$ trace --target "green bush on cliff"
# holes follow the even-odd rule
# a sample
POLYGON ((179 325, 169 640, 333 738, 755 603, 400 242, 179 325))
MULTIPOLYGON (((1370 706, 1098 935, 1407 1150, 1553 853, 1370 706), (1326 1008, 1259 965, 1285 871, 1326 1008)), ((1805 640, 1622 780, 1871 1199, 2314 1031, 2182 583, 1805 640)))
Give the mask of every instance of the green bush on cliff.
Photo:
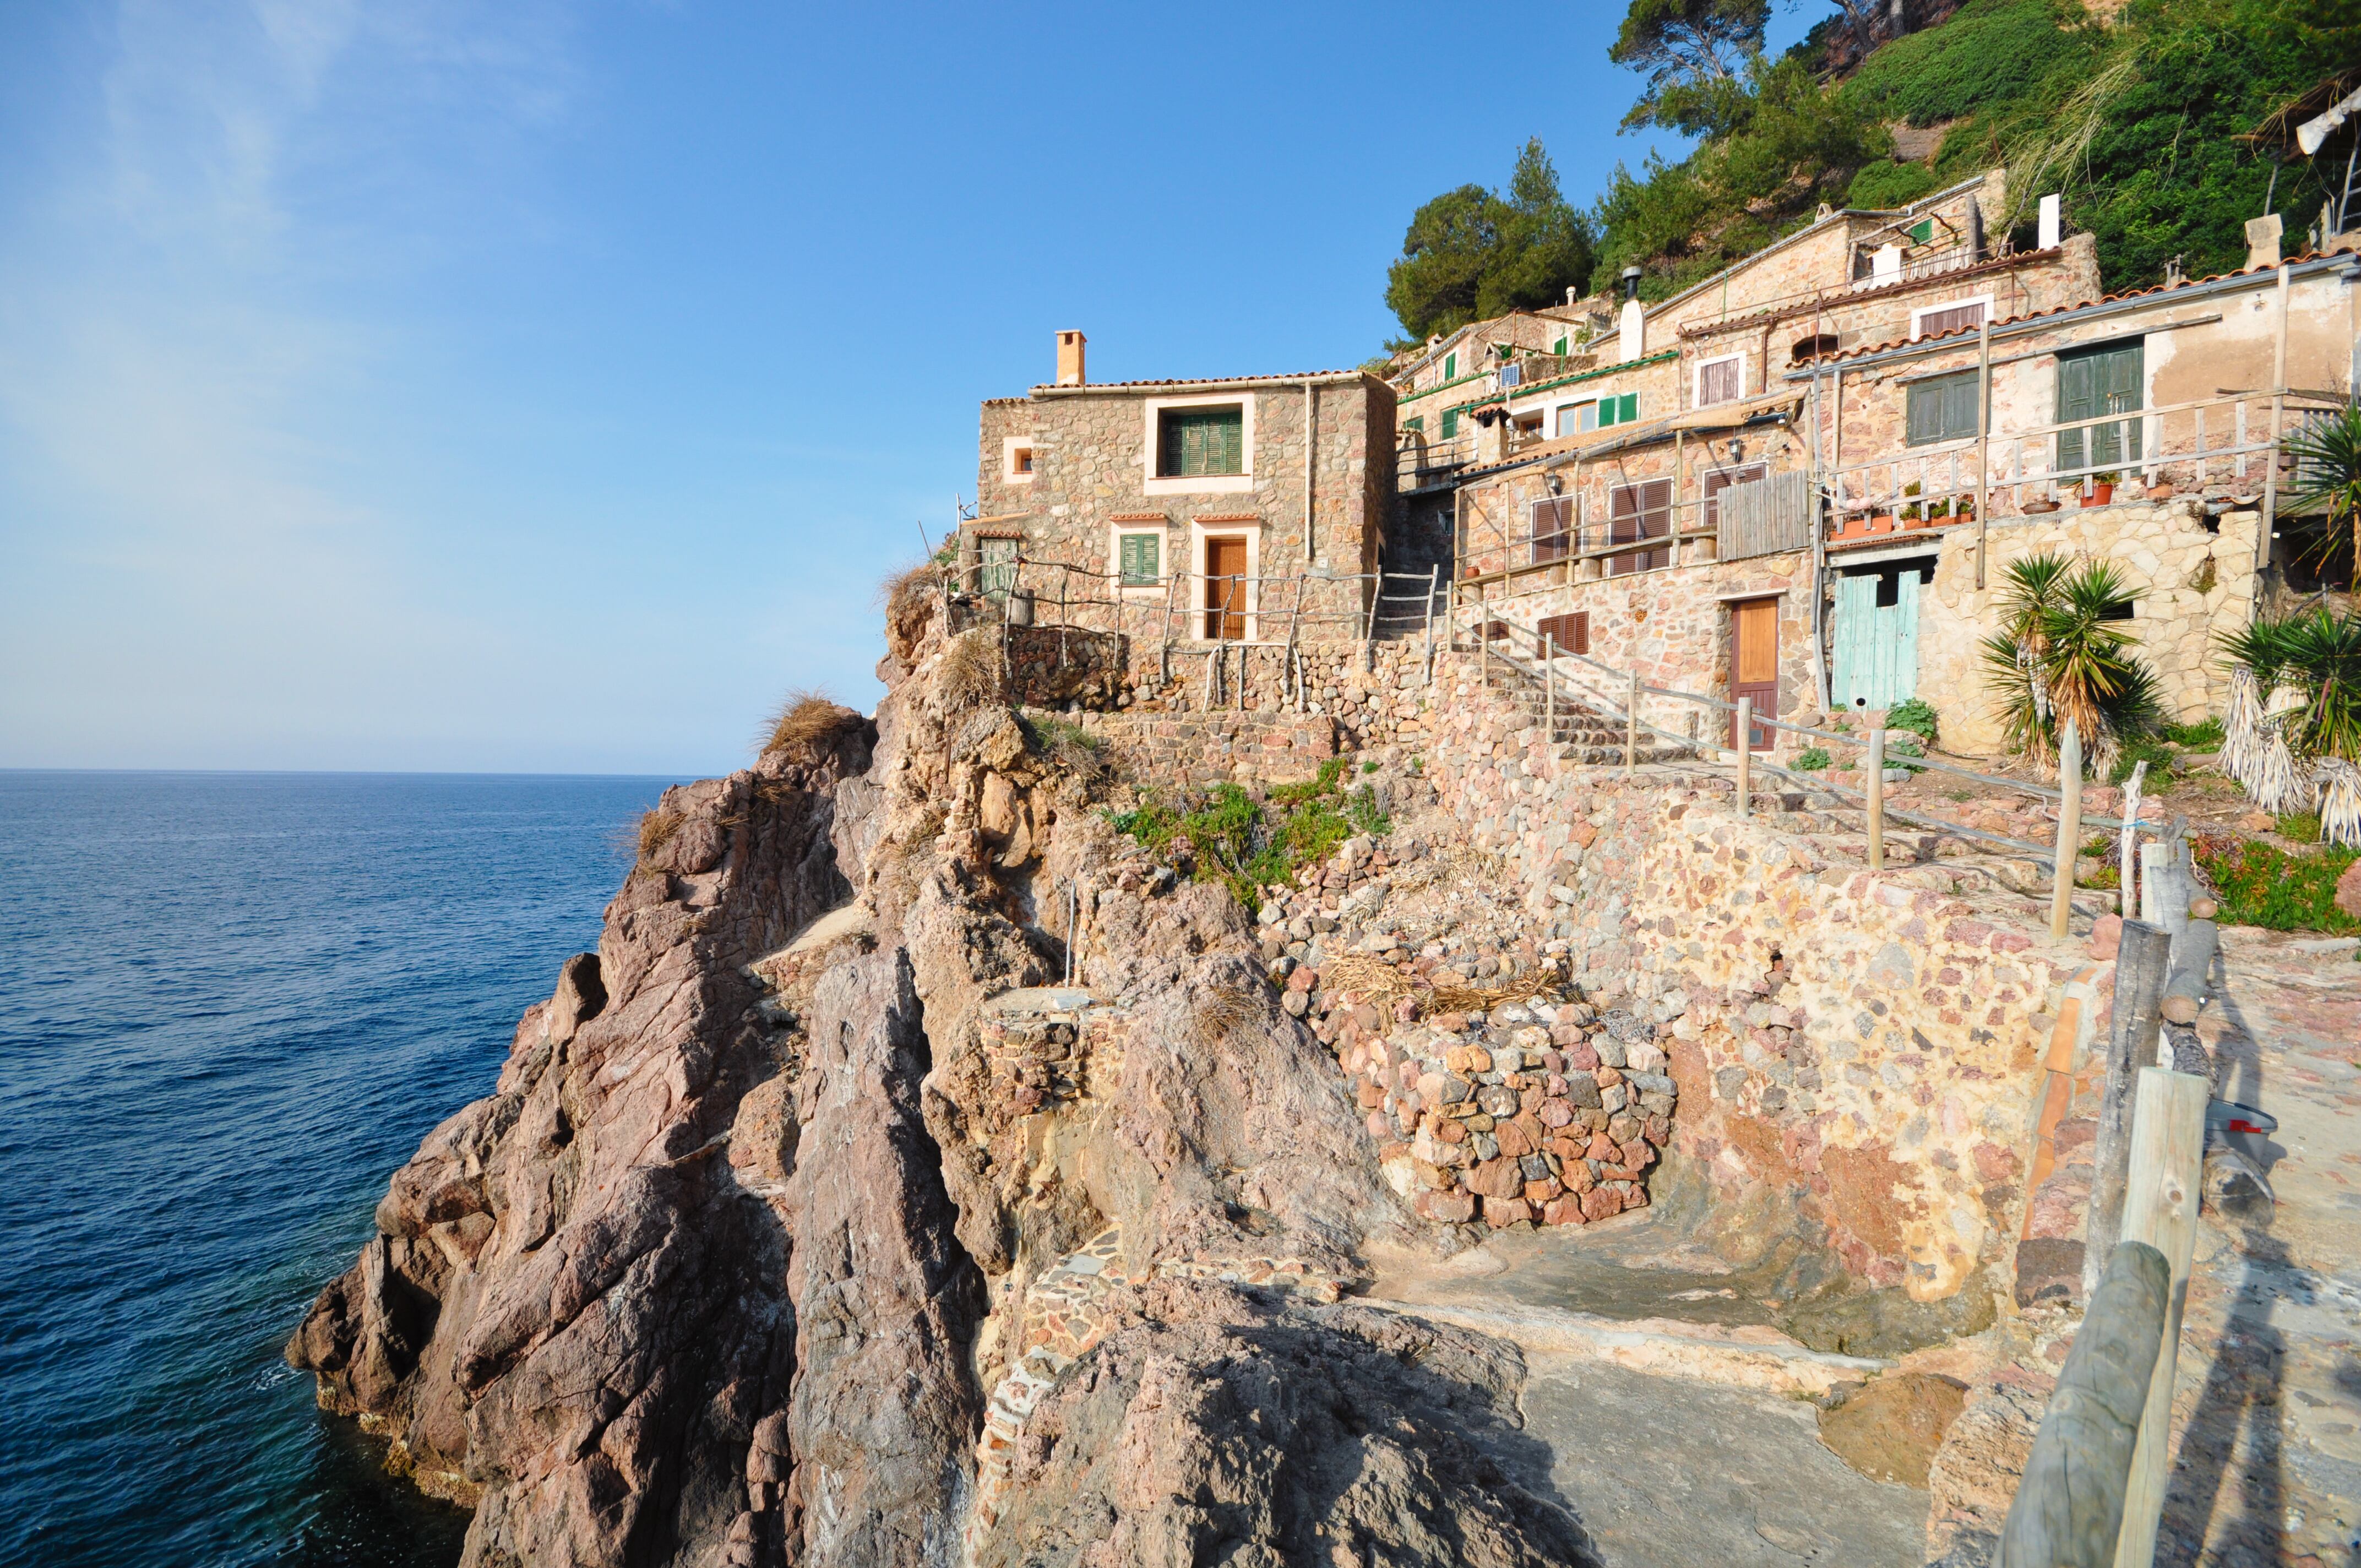
POLYGON ((1267 806, 1234 783, 1213 784, 1199 809, 1185 813, 1155 799, 1108 818, 1113 826, 1159 856, 1185 861, 1196 880, 1222 883, 1243 905, 1254 906, 1263 887, 1291 883, 1299 869, 1324 861, 1355 832, 1378 838, 1391 831, 1390 820, 1378 809, 1374 793, 1367 784, 1347 794, 1343 786, 1347 763, 1332 758, 1308 781, 1269 788, 1267 806))
POLYGON ((2350 848, 2332 847, 2307 853, 2290 853, 2262 840, 2219 834, 2199 834, 2193 842, 2197 863, 2218 892, 2222 922, 2283 930, 2314 930, 2334 935, 2361 934, 2361 922, 2336 907, 2334 896, 2337 881, 2361 854, 2350 848))

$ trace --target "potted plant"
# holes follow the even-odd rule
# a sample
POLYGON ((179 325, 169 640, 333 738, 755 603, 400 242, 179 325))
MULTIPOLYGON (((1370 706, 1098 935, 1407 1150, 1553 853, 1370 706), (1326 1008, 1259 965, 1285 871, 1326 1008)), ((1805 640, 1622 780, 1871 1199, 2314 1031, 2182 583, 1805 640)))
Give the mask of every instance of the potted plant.
POLYGON ((2117 471, 2105 471, 2092 475, 2088 480, 2084 506, 2104 506, 2112 502, 2114 487, 2121 477, 2117 471))
POLYGON ((1919 526, 1921 518, 1921 505, 1916 499, 1922 493, 1922 484, 1916 480, 1904 485, 1903 494, 1913 499, 1902 507, 1900 517, 1906 529, 1919 526))

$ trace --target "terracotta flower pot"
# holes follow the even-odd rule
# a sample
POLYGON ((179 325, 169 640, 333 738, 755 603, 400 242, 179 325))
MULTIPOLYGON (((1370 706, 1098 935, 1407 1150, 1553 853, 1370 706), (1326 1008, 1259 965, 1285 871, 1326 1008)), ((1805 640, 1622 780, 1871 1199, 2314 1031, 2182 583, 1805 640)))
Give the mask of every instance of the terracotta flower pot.
POLYGON ((2108 505, 2112 502, 2114 487, 2112 482, 2094 481, 2090 483, 2083 505, 2092 507, 2108 505))
POLYGON ((2177 486, 2168 482, 2159 482, 2147 486, 2145 498, 2152 501, 2161 500, 2169 499, 2177 493, 2177 486))
POLYGON ((2053 499, 2039 499, 2024 504, 2022 510, 2028 514, 2045 514, 2053 513, 2060 510, 2059 503, 2053 499))
POLYGON ((1894 531, 1895 520, 1894 514, 1888 513, 1873 514, 1869 522, 1869 532, 1873 534, 1883 534, 1894 531))

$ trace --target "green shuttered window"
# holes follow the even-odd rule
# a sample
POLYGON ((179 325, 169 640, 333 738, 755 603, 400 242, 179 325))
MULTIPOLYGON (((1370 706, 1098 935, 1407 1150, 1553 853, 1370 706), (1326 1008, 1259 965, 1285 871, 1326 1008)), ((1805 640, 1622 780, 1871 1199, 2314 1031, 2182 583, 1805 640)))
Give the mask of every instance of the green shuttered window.
POLYGON ((1243 474, 1243 411, 1239 406, 1174 410, 1162 412, 1159 423, 1160 449, 1158 473, 1162 477, 1234 476, 1243 474))
POLYGON ((1458 433, 1459 411, 1455 409, 1443 411, 1441 418, 1441 437, 1446 440, 1455 438, 1458 433))
POLYGON ((1598 424, 1602 427, 1635 422, 1638 416, 1638 398, 1636 393, 1603 396, 1598 403, 1598 424))
POLYGON ((1906 389, 1906 443, 1912 446, 1976 435, 1977 430, 1978 372, 1969 370, 1911 383, 1906 389))
MULTIPOLYGON (((2140 410, 2143 403, 2144 346, 2135 343, 2058 356, 2057 422, 2064 423, 2140 410)), ((2057 466, 2062 472, 2088 468, 2106 470, 2140 460, 2143 422, 2134 419, 2062 432, 2059 433, 2057 466)))
POLYGON ((1119 538, 1119 569, 1122 585, 1126 587, 1152 587, 1160 582, 1160 535, 1151 532, 1123 533, 1119 538))

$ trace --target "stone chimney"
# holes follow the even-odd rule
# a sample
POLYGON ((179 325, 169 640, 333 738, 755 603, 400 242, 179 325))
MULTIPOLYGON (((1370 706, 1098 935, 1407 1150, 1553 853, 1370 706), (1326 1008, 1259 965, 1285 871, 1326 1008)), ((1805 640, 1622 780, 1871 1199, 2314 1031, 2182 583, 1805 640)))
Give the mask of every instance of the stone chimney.
POLYGON ((2247 269, 2279 266, 2282 258, 2281 247, 2283 230, 2282 217, 2276 213, 2246 221, 2245 227, 2247 253, 2246 263, 2247 269))
POLYGON ((1643 357, 1646 352, 1645 310, 1638 297, 1642 273, 1639 267, 1626 267, 1620 276, 1627 295, 1620 310, 1619 355, 1621 361, 1627 363, 1643 357))
POLYGON ((1057 365, 1056 384, 1061 386, 1078 386, 1085 383, 1085 367, 1084 356, 1086 339, 1082 332, 1069 330, 1057 332, 1057 365))

